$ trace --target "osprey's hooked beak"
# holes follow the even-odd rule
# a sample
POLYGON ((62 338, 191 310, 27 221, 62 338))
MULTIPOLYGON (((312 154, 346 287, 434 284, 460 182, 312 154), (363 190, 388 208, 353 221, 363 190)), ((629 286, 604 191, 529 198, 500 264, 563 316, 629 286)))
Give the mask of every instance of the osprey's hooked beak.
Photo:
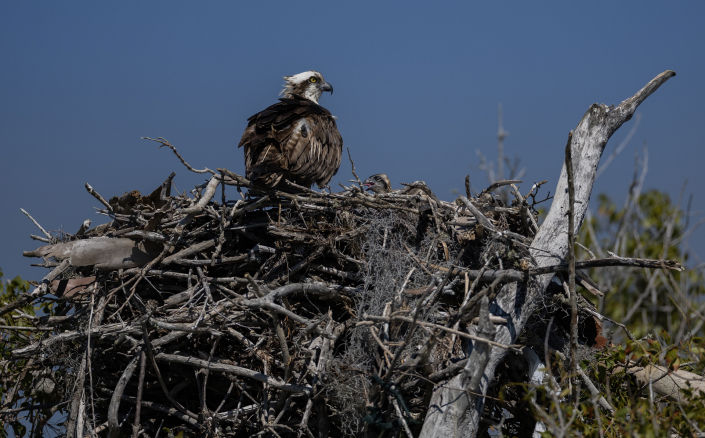
POLYGON ((333 92, 333 88, 332 85, 326 82, 324 82, 320 84, 320 89, 323 93, 323 91, 330 92, 332 96, 333 92))

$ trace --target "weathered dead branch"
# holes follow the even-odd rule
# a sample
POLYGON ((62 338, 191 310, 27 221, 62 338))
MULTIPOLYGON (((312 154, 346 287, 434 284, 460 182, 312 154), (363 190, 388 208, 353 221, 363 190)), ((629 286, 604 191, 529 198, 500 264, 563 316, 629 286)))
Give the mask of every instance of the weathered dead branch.
MULTIPOLYGON (((540 267, 559 263, 564 264, 569 250, 566 213, 569 209, 575 217, 573 233, 579 230, 586 213, 599 161, 609 138, 624 123, 630 119, 639 105, 669 79, 676 74, 672 71, 666 71, 657 76, 633 96, 627 99, 615 108, 594 104, 590 107, 574 131, 570 143, 575 183, 575 204, 569 205, 568 175, 564 164, 555 192, 555 197, 548 214, 531 245, 531 254, 540 267)), ((498 326, 495 341, 505 344, 512 344, 520 334, 533 311, 537 300, 545 291, 553 275, 536 276, 532 282, 513 283, 504 287, 496 299, 497 312, 511 316, 511 324, 498 326)), ((475 436, 478 432, 484 404, 482 397, 470 408, 468 412, 460 412, 451 418, 444 416, 445 409, 429 410, 426 421, 429 425, 422 437, 443 437, 452 435, 454 430, 464 430, 465 436, 475 436)), ((482 392, 484 394, 493 378, 497 366, 506 354, 506 350, 493 349, 492 356, 484 373, 482 392)), ((441 404, 451 396, 450 390, 440 386, 434 392, 432 403, 441 404)), ((450 380, 449 386, 454 387, 459 384, 459 376, 450 380)))

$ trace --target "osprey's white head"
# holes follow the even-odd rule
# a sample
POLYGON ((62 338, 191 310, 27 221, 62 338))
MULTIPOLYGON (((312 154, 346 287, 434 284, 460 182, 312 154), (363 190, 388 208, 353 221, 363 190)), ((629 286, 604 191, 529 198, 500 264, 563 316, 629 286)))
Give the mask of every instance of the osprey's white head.
POLYGON ((291 76, 285 76, 284 79, 286 82, 284 87, 280 94, 286 97, 293 95, 297 95, 310 100, 317 104, 323 91, 327 91, 333 94, 333 87, 325 81, 322 75, 316 71, 307 71, 291 76))

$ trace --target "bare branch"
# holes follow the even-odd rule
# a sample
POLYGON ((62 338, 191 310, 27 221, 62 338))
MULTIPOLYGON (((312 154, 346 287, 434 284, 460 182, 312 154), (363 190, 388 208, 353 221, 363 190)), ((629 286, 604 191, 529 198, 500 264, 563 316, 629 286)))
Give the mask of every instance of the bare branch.
POLYGON ((195 169, 185 161, 181 155, 177 152, 176 148, 172 145, 165 139, 161 137, 155 139, 147 137, 141 137, 144 139, 153 141, 157 142, 161 144, 160 148, 162 147, 166 147, 170 148, 173 152, 179 159, 185 167, 189 170, 196 173, 210 173, 215 176, 216 172, 213 171, 208 168, 205 168, 202 170, 195 169))

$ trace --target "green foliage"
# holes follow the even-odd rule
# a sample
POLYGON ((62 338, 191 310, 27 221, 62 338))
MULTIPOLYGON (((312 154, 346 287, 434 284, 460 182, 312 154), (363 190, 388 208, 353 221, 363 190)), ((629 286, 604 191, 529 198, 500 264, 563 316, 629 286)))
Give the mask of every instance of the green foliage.
MULTIPOLYGON (((694 382, 705 373, 705 341, 701 336, 705 319, 697 304, 705 301, 705 282, 700 271, 687 270, 683 272, 619 267, 596 269, 590 273, 606 296, 595 301, 598 312, 627 326, 635 340, 630 340, 621 329, 615 331, 612 344, 597 352, 592 360, 584 360, 580 366, 615 412, 610 412, 601 407, 582 382, 578 404, 571 401, 568 368, 558 357, 552 367, 555 375, 555 388, 547 384, 535 388, 534 417, 546 424, 547 430, 542 436, 621 437, 686 437, 699 436, 705 428, 705 394, 690 386, 681 389, 681 403, 654 390, 637 370, 651 366, 684 376, 686 371, 699 375, 694 382)), ((687 267, 688 257, 681 240, 688 228, 687 216, 665 193, 653 190, 629 198, 621 209, 606 194, 599 197, 597 215, 586 220, 578 241, 599 257, 609 257, 608 250, 621 257, 676 260, 687 267)))
MULTIPOLYGON (((599 352, 594 363, 583 361, 581 366, 615 410, 613 414, 600 407, 583 384, 578 407, 569 401, 571 393, 565 384, 563 388, 552 389, 548 384, 536 388, 536 403, 534 407, 536 417, 547 425, 548 431, 541 436, 549 437, 559 435, 569 437, 673 437, 675 432, 682 437, 696 436, 699 430, 705 429, 705 394, 686 387, 682 391, 683 400, 680 404, 655 393, 650 398, 648 385, 638 381, 630 370, 637 366, 656 365, 667 366, 670 371, 676 371, 681 360, 695 360, 693 367, 702 369, 705 364, 705 345, 699 337, 686 344, 669 344, 670 339, 666 336, 661 340, 647 339, 609 347, 599 352)), ((557 367, 561 371, 555 380, 566 383, 569 378, 564 367, 557 367)))
MULTIPOLYGON (((683 272, 632 268, 603 268, 593 270, 590 275, 596 279, 606 297, 602 300, 594 300, 600 313, 627 326, 637 338, 665 330, 678 340, 702 332, 702 314, 695 304, 705 299, 705 282, 700 271, 687 270, 683 272)), ((623 257, 676 260, 686 267, 689 259, 688 253, 684 251, 681 239, 688 225, 686 215, 665 193, 655 190, 650 190, 638 196, 637 202, 628 201, 626 206, 620 209, 607 195, 599 195, 597 215, 587 219, 581 231, 579 243, 589 248, 599 257, 608 257, 607 250, 623 257)), ((615 340, 625 340, 625 335, 616 332, 615 340)))
MULTIPOLYGON (((51 401, 45 393, 33 391, 35 377, 32 373, 34 366, 29 360, 10 360, 12 350, 22 347, 36 341, 42 336, 46 336, 46 332, 25 331, 13 329, 0 329, 0 358, 3 362, 0 372, 0 406, 4 409, 14 409, 51 401)), ((43 420, 43 413, 38 411, 27 411, 13 415, 6 415, 0 419, 0 438, 8 437, 9 429, 17 437, 25 436, 27 432, 27 425, 39 420, 43 420)), ((16 301, 21 295, 29 292, 30 284, 18 276, 11 280, 6 280, 0 268, 0 307, 16 301)), ((33 317, 37 315, 53 314, 53 303, 47 302, 37 307, 30 305, 19 308, 20 312, 33 317)), ((19 312, 10 312, 0 317, 0 325, 16 327, 31 327, 26 318, 14 318, 19 312)))

